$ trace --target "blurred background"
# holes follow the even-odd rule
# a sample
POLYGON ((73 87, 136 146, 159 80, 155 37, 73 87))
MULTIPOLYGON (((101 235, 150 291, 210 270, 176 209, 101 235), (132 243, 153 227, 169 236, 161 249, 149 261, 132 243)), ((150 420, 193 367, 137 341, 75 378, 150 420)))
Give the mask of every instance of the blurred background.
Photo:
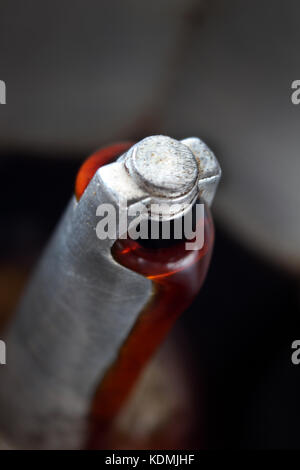
POLYGON ((75 175, 83 159, 97 148, 118 140, 139 139, 152 134, 164 134, 179 139, 191 136, 199 136, 215 151, 223 170, 223 177, 213 208, 216 230, 215 250, 207 280, 197 299, 175 327, 184 338, 189 359, 185 368, 195 379, 193 405, 197 411, 195 445, 204 448, 300 448, 300 368, 291 363, 291 343, 300 337, 300 299, 299 295, 300 251, 299 133, 300 108, 291 103, 291 82, 300 78, 300 3, 295 0, 226 0, 109 0, 0 1, 0 79, 7 83, 7 105, 0 105, 1 230, 0 235, 0 317, 3 326, 12 313, 31 269, 46 243, 73 191, 75 175))

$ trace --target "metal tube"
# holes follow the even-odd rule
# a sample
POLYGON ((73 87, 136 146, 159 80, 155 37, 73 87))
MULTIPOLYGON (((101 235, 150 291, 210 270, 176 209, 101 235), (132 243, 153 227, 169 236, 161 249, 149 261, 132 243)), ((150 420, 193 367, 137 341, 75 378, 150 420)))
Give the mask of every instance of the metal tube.
MULTIPOLYGON (((81 446, 86 432, 86 418, 97 386, 107 371, 116 360, 120 349, 152 295, 153 285, 150 279, 117 263, 110 252, 115 239, 100 240, 96 237, 97 217, 97 207, 104 203, 112 203, 117 210, 122 199, 126 199, 129 207, 141 201, 146 204, 163 200, 168 202, 183 200, 191 204, 200 193, 211 203, 220 175, 219 166, 214 156, 199 139, 189 139, 182 143, 166 137, 154 136, 135 145, 116 162, 101 168, 96 172, 79 201, 72 198, 63 217, 33 276, 7 334, 7 365, 0 370, 0 422, 1 430, 9 441, 23 447, 58 448, 77 448, 81 446), (163 157, 163 165, 159 173, 155 164, 148 165, 149 152, 163 157)), ((171 218, 175 215, 166 214, 165 219, 171 218)))

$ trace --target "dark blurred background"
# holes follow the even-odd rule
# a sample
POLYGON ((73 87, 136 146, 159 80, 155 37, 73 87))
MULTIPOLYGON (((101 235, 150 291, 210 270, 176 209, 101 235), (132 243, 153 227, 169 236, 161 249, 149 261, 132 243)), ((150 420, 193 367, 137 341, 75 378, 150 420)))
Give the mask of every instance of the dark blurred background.
POLYGON ((215 250, 207 280, 199 296, 177 326, 187 339, 189 354, 193 357, 190 373, 199 377, 195 386, 200 398, 205 387, 205 398, 199 426, 201 445, 207 448, 300 448, 299 416, 300 368, 291 363, 291 343, 300 337, 299 292, 300 253, 299 178, 300 173, 299 140, 300 107, 293 105, 290 98, 292 81, 299 79, 300 5, 296 0, 252 1, 221 0, 99 1, 0 1, 0 77, 7 85, 7 105, 0 105, 1 232, 0 237, 0 314, 3 325, 13 311, 28 275, 57 222, 73 191, 75 177, 82 160, 96 148, 116 140, 135 139, 158 133, 178 138, 198 135, 215 151, 223 169, 223 178, 213 208, 216 225, 215 250))

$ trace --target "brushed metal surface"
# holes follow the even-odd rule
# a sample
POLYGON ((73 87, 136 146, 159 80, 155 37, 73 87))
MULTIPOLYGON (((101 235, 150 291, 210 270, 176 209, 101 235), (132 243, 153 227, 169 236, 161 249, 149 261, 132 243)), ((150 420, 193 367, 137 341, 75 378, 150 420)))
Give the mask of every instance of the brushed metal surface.
POLYGON ((117 264, 111 257, 109 246, 112 242, 101 241, 96 237, 95 228, 97 222, 96 209, 99 203, 109 200, 109 196, 101 185, 97 173, 78 203, 72 199, 31 281, 6 337, 8 354, 7 365, 0 368, 0 421, 3 432, 21 446, 75 448, 80 444, 84 430, 84 420, 96 386, 108 367, 115 358, 121 345, 128 334, 141 310, 149 299, 152 291, 151 281, 117 264))
MULTIPOLYGON (((34 274, 6 336, 7 364, 0 369, 0 431, 7 441, 21 447, 56 448, 77 448, 81 446, 85 432, 86 418, 95 390, 105 373, 115 360, 121 347, 142 310, 150 300, 152 293, 152 281, 116 263, 111 254, 111 248, 118 235, 118 226, 114 238, 98 239, 96 230, 99 219, 97 209, 100 204, 111 203, 117 212, 124 200, 128 207, 141 203, 148 205, 153 202, 171 203, 182 198, 191 206, 198 193, 210 205, 220 176, 220 168, 214 155, 200 139, 190 138, 185 144, 165 136, 153 136, 147 139, 147 151, 158 156, 163 146, 163 158, 167 165, 169 181, 174 181, 170 195, 159 198, 155 192, 162 178, 155 165, 148 165, 143 155, 138 169, 148 178, 147 188, 127 172, 125 165, 132 156, 132 149, 138 152, 140 143, 136 144, 115 162, 99 168, 78 202, 72 198, 61 221, 34 274), (179 169, 185 176, 184 184, 177 178, 179 169), (178 179, 177 190, 173 187, 178 179)), ((166 214, 166 219, 177 215, 166 214)))

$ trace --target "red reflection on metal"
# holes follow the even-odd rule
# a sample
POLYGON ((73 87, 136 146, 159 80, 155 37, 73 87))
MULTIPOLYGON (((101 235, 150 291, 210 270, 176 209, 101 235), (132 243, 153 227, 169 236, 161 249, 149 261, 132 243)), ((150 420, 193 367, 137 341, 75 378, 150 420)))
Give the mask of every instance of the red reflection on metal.
POLYGON ((200 250, 187 251, 184 242, 165 248, 146 249, 131 239, 121 240, 116 241, 112 249, 113 258, 122 265, 151 279, 153 283, 153 294, 148 304, 140 314, 132 330, 119 351, 118 358, 106 374, 95 394, 91 412, 93 427, 89 443, 89 448, 99 448, 112 445, 106 441, 106 433, 115 418, 126 400, 144 367, 165 337, 178 317, 190 304, 198 292, 205 278, 209 265, 212 251, 214 236, 214 230, 212 220, 208 209, 206 209, 205 222, 205 244, 200 250))
POLYGON ((75 184, 75 195, 78 201, 80 199, 89 183, 98 169, 102 166, 110 163, 129 149, 133 144, 133 142, 121 142, 113 145, 102 148, 97 151, 85 161, 78 172, 75 184))

